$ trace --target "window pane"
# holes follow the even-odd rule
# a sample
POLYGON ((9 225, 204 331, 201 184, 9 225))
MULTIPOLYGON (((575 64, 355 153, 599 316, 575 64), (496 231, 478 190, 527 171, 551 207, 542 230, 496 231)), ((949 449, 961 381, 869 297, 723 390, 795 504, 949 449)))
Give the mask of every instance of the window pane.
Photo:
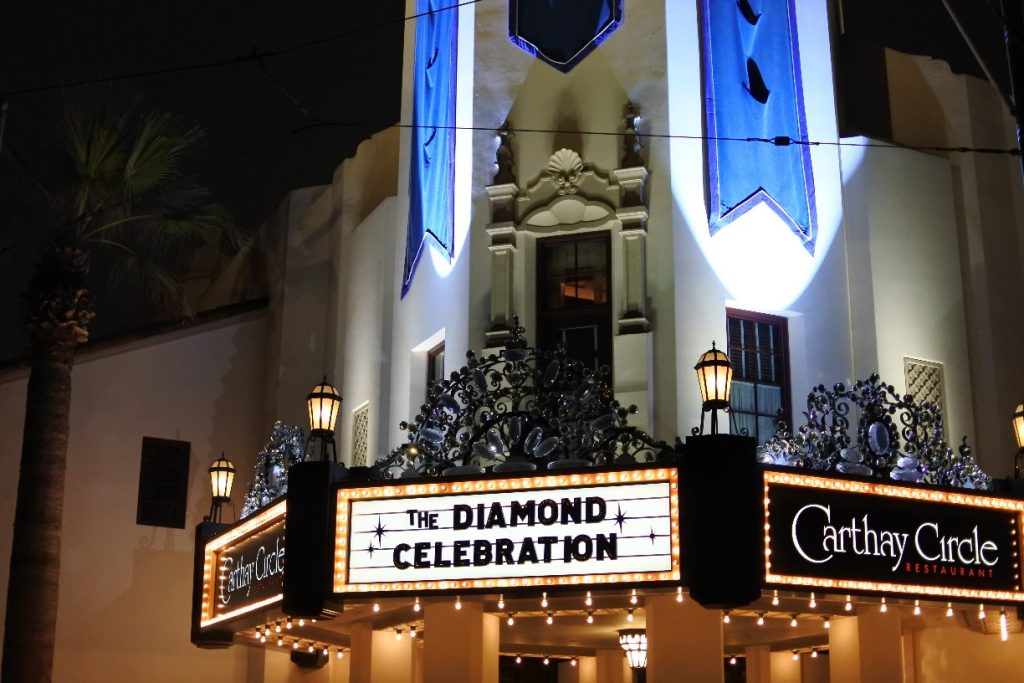
POLYGON ((773 435, 775 427, 775 419, 767 417, 758 417, 758 428, 757 439, 759 444, 762 444, 766 441, 773 435))
POLYGON ((758 413, 764 415, 775 416, 782 407, 782 387, 766 385, 758 385, 757 390, 757 395, 758 413))
POLYGON ((732 384, 730 399, 731 408, 735 410, 739 410, 747 412, 755 412, 755 398, 754 385, 748 382, 740 382, 734 380, 732 384))

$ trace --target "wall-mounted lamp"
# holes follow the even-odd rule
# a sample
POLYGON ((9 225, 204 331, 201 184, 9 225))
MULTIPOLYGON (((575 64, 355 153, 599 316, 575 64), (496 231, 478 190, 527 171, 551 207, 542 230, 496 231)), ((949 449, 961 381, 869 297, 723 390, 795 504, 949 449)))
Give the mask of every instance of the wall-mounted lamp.
POLYGON ((325 376, 323 381, 314 387, 307 397, 307 402, 310 430, 310 435, 307 441, 307 453, 309 441, 315 438, 319 438, 321 445, 320 459, 326 461, 328 447, 330 448, 332 461, 337 462, 337 457, 334 439, 336 423, 342 401, 340 393, 337 388, 327 382, 325 376))
POLYGON ((645 629, 626 629, 618 631, 620 645, 625 652, 626 657, 633 674, 633 683, 644 683, 646 679, 647 656, 648 648, 646 633, 645 629))
POLYGON ((220 523, 222 515, 221 510, 223 504, 230 502, 231 492, 236 469, 232 463, 226 459, 223 454, 211 464, 209 469, 212 499, 209 521, 220 523))
POLYGON ((700 429, 700 433, 704 434, 704 414, 711 411, 711 434, 718 434, 717 410, 729 408, 733 369, 728 357, 725 353, 715 348, 714 341, 711 349, 702 354, 695 366, 702 400, 702 407, 700 429))
POLYGON ((1018 404, 1013 417, 1013 427, 1018 447, 1018 451, 1015 459, 1014 478, 1018 480, 1024 479, 1024 404, 1018 404))

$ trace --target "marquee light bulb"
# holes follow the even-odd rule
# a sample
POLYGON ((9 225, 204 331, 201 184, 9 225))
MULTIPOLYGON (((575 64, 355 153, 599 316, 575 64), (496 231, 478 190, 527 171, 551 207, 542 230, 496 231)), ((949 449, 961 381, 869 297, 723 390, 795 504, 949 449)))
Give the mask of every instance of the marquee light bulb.
POLYGON ((777 606, 779 605, 779 601, 778 590, 774 590, 773 592, 772 603, 773 606, 777 606))
POLYGON ((1000 630, 1000 637, 1003 642, 1008 641, 1008 623, 1006 614, 1005 609, 1001 609, 1000 612, 999 624, 1000 630))
POLYGON ((504 599, 503 598, 503 594, 499 594, 499 599, 497 605, 498 609, 500 610, 504 609, 505 605, 504 599))
POLYGON ((724 624, 728 624, 731 623, 730 610, 724 610, 724 612, 722 620, 724 624))
POLYGON ((851 596, 847 594, 844 609, 846 612, 852 611, 853 607, 851 600, 851 596))
POLYGON ((546 624, 548 625, 552 625, 553 623, 553 615, 551 611, 549 611, 546 616, 546 624))
POLYGON ((541 607, 543 608, 547 608, 549 604, 546 591, 542 593, 541 607))
POLYGON ((380 612, 380 607, 379 603, 375 602, 372 606, 372 610, 375 614, 376 613, 380 612))
POLYGON ((797 616, 796 614, 792 614, 791 616, 791 620, 790 625, 792 628, 796 628, 798 624, 797 616))
POLYGON ((415 600, 413 608, 416 613, 417 611, 417 613, 421 611, 421 604, 418 595, 415 599, 415 600))
POLYGON ((953 617, 953 610, 951 602, 947 603, 946 617, 950 618, 953 617))
POLYGON ((815 609, 817 605, 814 592, 813 591, 810 595, 809 604, 809 608, 811 609, 815 609))
MULTIPOLYGON (((630 603, 634 605, 638 604, 638 599, 637 592, 635 588, 633 588, 631 592, 630 603)), ((588 594, 589 596, 589 591, 588 594)))
POLYGON ((882 597, 881 600, 880 608, 880 612, 885 613, 889 610, 888 609, 885 597, 882 597))
POLYGON ((585 605, 589 607, 593 604, 592 595, 591 596, 591 591, 587 591, 585 599, 585 605))
POLYGON ((683 602, 683 598, 682 587, 677 587, 676 600, 679 604, 683 602))
POLYGON ((917 616, 921 615, 921 612, 920 601, 915 599, 914 604, 913 615, 917 616))
POLYGON ((765 615, 763 612, 759 613, 758 612, 757 622, 756 622, 758 626, 763 626, 765 622, 765 615))
POLYGON ((979 604, 978 614, 978 618, 981 622, 985 620, 985 611, 984 606, 983 604, 979 604))
POLYGON ((455 610, 460 610, 462 609, 461 596, 457 596, 456 599, 454 606, 455 610))

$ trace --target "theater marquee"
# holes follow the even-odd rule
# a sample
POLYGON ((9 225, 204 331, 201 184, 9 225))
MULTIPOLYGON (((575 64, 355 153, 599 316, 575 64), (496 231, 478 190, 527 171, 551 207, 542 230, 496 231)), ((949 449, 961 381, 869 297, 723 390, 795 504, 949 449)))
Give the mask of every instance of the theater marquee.
POLYGON ((281 501, 239 524, 208 542, 204 548, 202 594, 200 626, 204 628, 280 602, 283 598, 283 581, 285 562, 285 523, 286 503, 281 501))
POLYGON ((765 546, 766 583, 836 590, 910 594, 928 597, 969 599, 996 602, 1023 601, 1017 540, 1024 513, 1024 501, 965 491, 959 492, 769 471, 764 474, 765 546))
POLYGON ((679 582, 680 576, 678 473, 673 467, 483 479, 475 481, 400 484, 339 489, 336 522, 334 592, 338 594, 391 591, 450 591, 531 586, 601 585, 622 582, 679 582))

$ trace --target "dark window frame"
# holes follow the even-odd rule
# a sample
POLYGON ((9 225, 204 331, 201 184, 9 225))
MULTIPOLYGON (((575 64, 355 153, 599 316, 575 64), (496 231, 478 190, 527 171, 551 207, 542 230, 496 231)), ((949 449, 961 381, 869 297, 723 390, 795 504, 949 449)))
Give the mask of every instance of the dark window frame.
POLYGON ((445 374, 443 368, 443 360, 440 372, 437 371, 435 366, 439 356, 443 356, 445 352, 445 341, 441 340, 438 344, 431 348, 426 352, 427 368, 426 367, 427 382, 426 386, 429 387, 432 382, 441 380, 445 378, 445 374))
POLYGON ((597 331, 597 365, 606 365, 610 371, 613 367, 613 337, 612 310, 613 292, 611 231, 600 230, 537 238, 534 281, 536 286, 535 298, 538 348, 554 348, 553 337, 562 331, 593 326, 597 331), (570 308, 552 309, 547 307, 547 293, 549 247, 567 244, 579 245, 588 242, 602 242, 605 250, 604 272, 606 276, 606 290, 605 303, 581 308, 570 308))
MULTIPOLYGON (((756 352, 757 347, 744 346, 729 336, 730 320, 734 319, 749 322, 775 325, 778 330, 777 350, 774 354, 779 360, 779 366, 776 370, 777 375, 784 381, 775 383, 746 378, 741 375, 734 362, 733 387, 737 380, 753 384, 754 412, 740 410, 730 407, 730 432, 734 426, 733 415, 754 415, 755 433, 751 434, 760 444, 763 440, 758 432, 758 417, 770 417, 774 420, 778 419, 778 415, 765 412, 758 412, 757 386, 777 386, 781 388, 782 420, 792 427, 792 381, 790 371, 788 318, 780 316, 732 308, 726 308, 727 354, 732 361, 734 351, 756 352)), ((768 434, 765 438, 772 436, 768 434)))
POLYGON ((187 519, 190 454, 190 442, 143 436, 141 449, 136 521, 137 525, 184 529, 187 519), (157 462, 169 454, 177 456, 177 462, 157 462), (177 481, 170 481, 169 473, 175 475, 177 481), (175 494, 176 499, 171 500, 168 492, 175 494), (160 474, 166 475, 161 479, 160 474))

